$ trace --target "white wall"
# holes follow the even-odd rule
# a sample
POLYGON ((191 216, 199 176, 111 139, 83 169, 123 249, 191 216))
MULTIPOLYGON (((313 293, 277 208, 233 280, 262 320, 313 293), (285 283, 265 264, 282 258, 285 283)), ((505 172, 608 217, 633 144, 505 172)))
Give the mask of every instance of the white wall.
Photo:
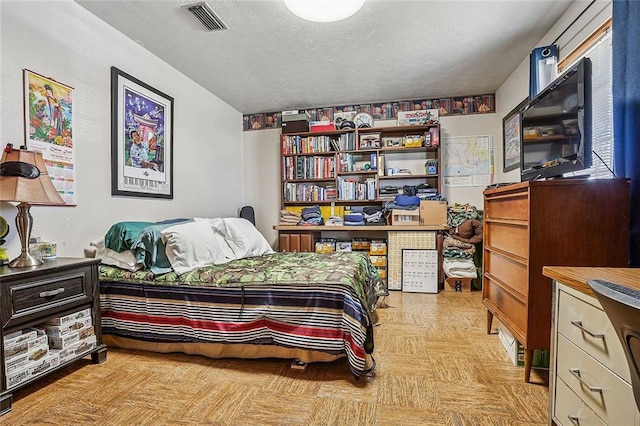
POLYGON ((248 204, 254 207, 256 218, 256 226, 274 248, 276 245, 278 233, 273 228, 279 221, 279 214, 281 203, 280 180, 280 146, 281 128, 267 129, 256 131, 248 131, 243 133, 243 141, 245 165, 244 171, 245 187, 245 196, 248 204))
MULTIPOLYGON (((26 68, 75 88, 73 96, 74 119, 73 123, 77 188, 77 207, 54 207, 36 206, 31 208, 34 224, 32 235, 58 241, 58 255, 63 256, 81 256, 89 241, 103 236, 112 223, 122 220, 159 220, 178 217, 205 216, 235 216, 244 199, 242 132, 242 117, 240 113, 131 40, 126 37, 72 1, 0 1, 0 46, 2 57, 0 85, 0 143, 22 145, 24 132, 22 70, 26 68), (110 66, 115 66, 174 98, 174 200, 111 196, 110 133, 110 66)), ((7 242, 10 259, 18 255, 21 247, 13 223, 17 209, 8 203, 0 203, 0 214, 7 219, 12 229, 7 242)))

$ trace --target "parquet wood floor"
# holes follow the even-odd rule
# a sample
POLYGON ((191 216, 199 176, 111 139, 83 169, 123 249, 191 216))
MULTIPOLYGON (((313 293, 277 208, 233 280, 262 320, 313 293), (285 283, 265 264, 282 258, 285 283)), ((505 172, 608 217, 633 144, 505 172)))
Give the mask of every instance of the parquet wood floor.
POLYGON ((496 334, 486 335, 486 309, 481 305, 481 292, 463 293, 415 294, 392 292, 387 301, 390 307, 378 310, 379 325, 375 330, 375 358, 378 366, 374 377, 354 381, 344 359, 335 362, 310 364, 305 370, 292 370, 288 361, 275 359, 255 360, 211 359, 180 354, 159 354, 110 348, 107 363, 94 366, 87 358, 17 392, 14 396, 13 411, 0 418, 0 425, 56 424, 65 425, 351 425, 502 425, 524 426, 546 425, 548 417, 547 371, 532 371, 532 384, 524 384, 523 367, 513 367, 496 334))

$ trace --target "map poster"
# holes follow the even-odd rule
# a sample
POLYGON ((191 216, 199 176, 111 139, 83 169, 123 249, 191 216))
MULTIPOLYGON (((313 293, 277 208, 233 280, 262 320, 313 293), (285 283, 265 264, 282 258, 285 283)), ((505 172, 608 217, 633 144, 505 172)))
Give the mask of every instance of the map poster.
POLYGON ((66 205, 76 205, 76 187, 74 161, 73 123, 73 103, 72 98, 73 88, 57 82, 49 77, 45 77, 24 68, 25 124, 25 140, 29 148, 42 154, 49 175, 56 189, 66 205))
POLYGON ((443 168, 444 184, 452 186, 485 186, 491 183, 492 177, 492 140, 491 136, 465 136, 463 137, 456 137, 444 138, 442 143, 443 159, 443 168))

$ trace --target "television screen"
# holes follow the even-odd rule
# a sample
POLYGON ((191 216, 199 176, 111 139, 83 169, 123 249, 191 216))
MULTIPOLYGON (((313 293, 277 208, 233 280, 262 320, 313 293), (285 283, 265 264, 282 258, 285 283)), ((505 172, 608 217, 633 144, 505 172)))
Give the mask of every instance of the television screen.
POLYGON ((562 177, 565 173, 576 172, 592 166, 591 78, 591 61, 587 58, 583 58, 560 76, 526 105, 522 113, 521 140, 521 181, 562 177))

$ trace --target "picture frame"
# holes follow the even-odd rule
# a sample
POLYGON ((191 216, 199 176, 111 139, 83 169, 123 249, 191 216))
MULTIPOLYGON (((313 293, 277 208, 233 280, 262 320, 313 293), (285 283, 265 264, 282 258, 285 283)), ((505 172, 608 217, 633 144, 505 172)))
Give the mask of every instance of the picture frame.
POLYGON ((173 199, 173 136, 174 98, 115 67, 111 67, 111 137, 112 195, 169 199, 173 199))
POLYGON ((520 167, 520 154, 522 138, 521 129, 522 120, 521 116, 522 110, 530 99, 527 97, 503 118, 503 172, 507 172, 516 169, 520 167))

